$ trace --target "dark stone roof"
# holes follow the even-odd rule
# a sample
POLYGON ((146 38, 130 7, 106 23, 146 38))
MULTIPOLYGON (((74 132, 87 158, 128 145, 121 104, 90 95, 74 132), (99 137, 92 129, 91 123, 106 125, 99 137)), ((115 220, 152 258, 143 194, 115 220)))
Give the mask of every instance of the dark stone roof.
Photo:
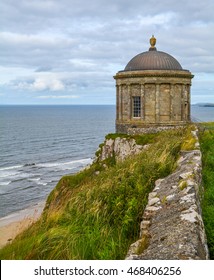
POLYGON ((182 70, 182 68, 179 62, 173 57, 165 52, 157 51, 155 47, 149 49, 149 51, 141 53, 132 58, 126 66, 124 70, 125 71, 150 70, 182 70))

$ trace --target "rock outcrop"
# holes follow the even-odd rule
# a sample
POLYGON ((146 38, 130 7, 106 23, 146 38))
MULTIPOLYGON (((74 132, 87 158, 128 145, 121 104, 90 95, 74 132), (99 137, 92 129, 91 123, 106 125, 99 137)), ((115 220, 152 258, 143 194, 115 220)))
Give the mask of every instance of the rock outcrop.
POLYGON ((149 145, 137 145, 136 141, 133 139, 117 137, 116 139, 106 139, 103 146, 99 148, 97 152, 98 156, 95 160, 102 161, 106 160, 106 159, 114 156, 116 161, 122 161, 129 156, 138 154, 140 152, 148 146, 149 145))
POLYGON ((177 167, 174 173, 165 178, 156 181, 154 190, 149 195, 148 203, 145 209, 140 227, 140 239, 131 245, 126 258, 131 260, 138 259, 166 259, 207 259, 209 258, 205 232, 202 218, 200 205, 201 171, 201 154, 197 137, 196 130, 191 133, 197 140, 195 146, 195 150, 181 152, 181 156, 177 163, 177 167))

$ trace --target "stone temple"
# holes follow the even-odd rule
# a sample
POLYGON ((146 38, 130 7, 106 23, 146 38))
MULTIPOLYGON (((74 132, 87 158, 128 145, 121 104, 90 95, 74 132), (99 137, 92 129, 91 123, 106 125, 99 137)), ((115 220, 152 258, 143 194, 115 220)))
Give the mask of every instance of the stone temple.
POLYGON ((150 47, 148 51, 140 53, 130 60, 123 71, 119 71, 114 77, 116 81, 116 132, 132 134, 135 133, 143 133, 178 127, 187 124, 190 120, 190 95, 191 79, 194 77, 189 70, 184 70, 178 61, 172 56, 167 53, 157 50, 155 46, 156 40, 153 35, 150 41, 150 47))

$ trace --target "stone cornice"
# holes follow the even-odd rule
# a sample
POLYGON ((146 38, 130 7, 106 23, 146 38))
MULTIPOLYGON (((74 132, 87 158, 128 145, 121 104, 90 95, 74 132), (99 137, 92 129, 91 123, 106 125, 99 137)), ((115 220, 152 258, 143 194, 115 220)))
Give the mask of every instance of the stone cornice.
POLYGON ((114 79, 117 79, 134 78, 141 77, 139 78, 148 77, 170 77, 175 78, 173 77, 182 78, 187 78, 192 79, 194 76, 187 70, 182 70, 178 71, 174 70, 145 70, 143 71, 122 71, 117 73, 114 77, 114 79))

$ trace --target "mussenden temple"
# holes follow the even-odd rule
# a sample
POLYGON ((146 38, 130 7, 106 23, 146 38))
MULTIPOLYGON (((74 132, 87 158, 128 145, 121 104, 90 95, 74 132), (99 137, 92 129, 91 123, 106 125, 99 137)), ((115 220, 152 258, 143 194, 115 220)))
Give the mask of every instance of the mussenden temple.
POLYGON ((172 56, 167 53, 156 50, 156 40, 153 35, 150 41, 150 47, 148 51, 138 54, 129 61, 124 70, 118 72, 114 77, 116 81, 116 132, 122 133, 135 134, 143 133, 168 129, 187 124, 190 120, 190 95, 191 79, 194 77, 189 70, 184 70, 178 61, 172 56))

